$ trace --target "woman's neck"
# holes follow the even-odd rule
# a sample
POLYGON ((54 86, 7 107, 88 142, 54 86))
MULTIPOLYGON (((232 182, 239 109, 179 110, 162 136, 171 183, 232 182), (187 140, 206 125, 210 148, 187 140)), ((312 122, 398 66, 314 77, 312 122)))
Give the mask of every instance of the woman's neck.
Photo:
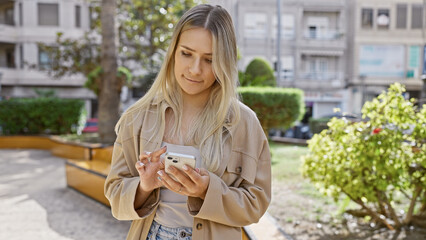
POLYGON ((208 100, 209 94, 189 95, 184 93, 183 96, 183 112, 190 112, 197 113, 201 112, 204 108, 208 100))

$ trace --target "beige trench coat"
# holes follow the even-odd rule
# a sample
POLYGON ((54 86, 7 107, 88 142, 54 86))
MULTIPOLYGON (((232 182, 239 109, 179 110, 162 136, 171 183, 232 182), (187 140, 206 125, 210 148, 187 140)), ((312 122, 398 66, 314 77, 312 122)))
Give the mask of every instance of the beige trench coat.
MULTIPOLYGON (((218 240, 242 239, 241 227, 257 222, 266 211, 271 199, 271 162, 268 141, 254 112, 241 103, 241 120, 237 125, 228 131, 229 136, 224 145, 223 159, 218 170, 210 175, 209 186, 204 200, 198 198, 188 197, 187 203, 188 211, 194 218, 192 239, 197 240, 220 239, 218 240)), ((127 239, 134 240, 145 240, 154 217, 159 201, 159 189, 154 190, 140 209, 134 209, 134 201, 140 178, 135 167, 139 154, 143 151, 153 151, 159 148, 163 139, 164 129, 159 130, 161 134, 152 138, 154 131, 153 127, 157 121, 155 111, 163 111, 163 121, 167 105, 163 103, 153 103, 150 109, 126 116, 119 129, 113 152, 111 168, 105 183, 105 195, 110 203, 113 216, 120 220, 133 220, 127 239)))

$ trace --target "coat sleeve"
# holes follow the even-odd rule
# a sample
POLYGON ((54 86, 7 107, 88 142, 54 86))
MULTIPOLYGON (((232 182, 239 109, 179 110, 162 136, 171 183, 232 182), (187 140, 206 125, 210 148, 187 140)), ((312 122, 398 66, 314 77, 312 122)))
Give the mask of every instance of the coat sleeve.
POLYGON ((240 227, 248 225, 259 221, 259 220, 266 211, 269 205, 271 197, 271 165, 269 147, 266 138, 261 146, 261 151, 253 181, 244 178, 238 187, 228 186, 221 178, 210 172, 210 180, 208 189, 204 201, 199 198, 188 197, 188 208, 191 215, 198 218, 204 219, 231 226, 240 227))
POLYGON ((123 141, 123 136, 125 136, 127 129, 120 129, 113 149, 111 169, 106 179, 104 187, 104 192, 106 197, 110 202, 112 214, 117 220, 131 220, 142 219, 149 216, 152 213, 159 202, 159 190, 157 189, 153 191, 140 209, 134 209, 134 202, 137 189, 139 185, 140 179, 136 169, 134 166, 137 160, 134 153, 134 143, 132 145, 133 137, 123 141))

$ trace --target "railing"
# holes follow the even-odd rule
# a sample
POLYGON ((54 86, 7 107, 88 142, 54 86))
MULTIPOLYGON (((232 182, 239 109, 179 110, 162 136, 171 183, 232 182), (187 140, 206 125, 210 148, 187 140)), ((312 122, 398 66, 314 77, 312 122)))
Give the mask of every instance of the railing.
POLYGON ((339 79, 343 79, 343 73, 341 72, 304 72, 306 73, 301 73, 300 76, 301 79, 310 80, 317 80, 326 81, 339 79))
POLYGON ((15 42, 17 39, 17 29, 15 26, 6 24, 0 24, 0 41, 9 42, 15 42))
POLYGON ((314 29, 316 30, 308 30, 304 31, 304 37, 305 39, 322 40, 338 40, 342 38, 343 37, 343 33, 337 30, 330 29, 320 30, 314 29))

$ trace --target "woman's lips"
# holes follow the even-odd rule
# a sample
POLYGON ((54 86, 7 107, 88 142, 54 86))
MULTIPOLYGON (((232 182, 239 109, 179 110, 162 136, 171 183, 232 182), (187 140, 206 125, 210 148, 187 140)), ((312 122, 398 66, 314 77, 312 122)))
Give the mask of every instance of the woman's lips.
POLYGON ((199 81, 188 78, 184 76, 185 79, 191 82, 196 83, 200 83, 203 81, 199 81))

